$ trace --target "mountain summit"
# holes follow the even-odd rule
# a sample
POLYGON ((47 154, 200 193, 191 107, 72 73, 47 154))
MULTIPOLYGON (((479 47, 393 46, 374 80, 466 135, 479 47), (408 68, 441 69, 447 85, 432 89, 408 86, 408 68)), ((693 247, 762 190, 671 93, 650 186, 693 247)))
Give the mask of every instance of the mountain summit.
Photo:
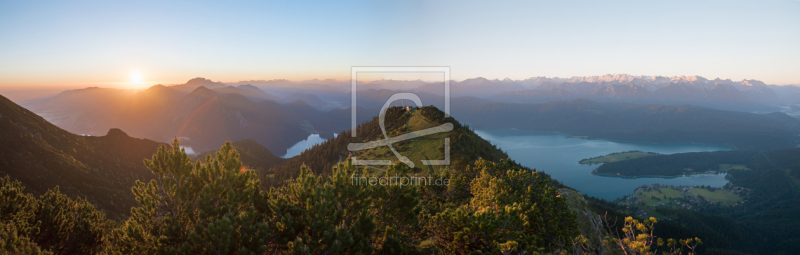
MULTIPOLYGON (((415 172, 421 172, 426 170, 447 171, 454 169, 460 169, 471 162, 478 159, 494 160, 507 159, 508 155, 478 135, 468 127, 461 124, 451 117, 445 118, 444 112, 432 106, 418 108, 388 107, 385 117, 385 125, 387 137, 395 137, 413 132, 436 127, 448 123, 453 125, 452 131, 432 134, 395 143, 393 147, 402 155, 409 158, 415 165, 415 172), (425 166, 420 160, 445 160, 445 137, 450 139, 450 165, 442 166, 425 166)), ((296 176, 301 165, 305 165, 316 172, 324 173, 341 160, 352 157, 363 160, 387 160, 394 161, 398 160, 386 145, 370 149, 350 152, 347 147, 351 143, 362 143, 386 139, 380 127, 378 116, 371 120, 360 125, 356 129, 357 137, 351 137, 353 130, 344 131, 335 137, 315 146, 271 169, 278 183, 282 181, 296 176)))

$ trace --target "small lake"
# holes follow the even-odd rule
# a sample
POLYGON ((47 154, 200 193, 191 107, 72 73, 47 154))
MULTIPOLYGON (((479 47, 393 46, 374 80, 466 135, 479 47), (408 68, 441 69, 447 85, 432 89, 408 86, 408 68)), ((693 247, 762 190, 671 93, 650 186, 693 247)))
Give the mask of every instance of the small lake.
POLYGON ((716 187, 724 186, 728 181, 724 178, 725 174, 688 176, 665 178, 624 178, 594 175, 590 172, 600 165, 582 165, 577 163, 582 159, 605 155, 615 152, 635 150, 665 154, 726 150, 732 150, 730 146, 681 143, 669 143, 663 144, 624 142, 582 139, 554 133, 517 130, 475 130, 478 135, 496 145, 508 154, 510 158, 525 166, 547 173, 557 180, 587 195, 610 200, 626 195, 631 194, 636 187, 647 184, 690 185, 706 185, 716 187))
MULTIPOLYGON (((280 157, 285 158, 290 158, 299 155, 304 151, 311 148, 316 145, 322 143, 328 139, 322 137, 318 134, 311 134, 304 140, 298 142, 291 147, 287 149, 287 153, 280 157)), ((335 138, 338 134, 334 132, 333 137, 335 138)))

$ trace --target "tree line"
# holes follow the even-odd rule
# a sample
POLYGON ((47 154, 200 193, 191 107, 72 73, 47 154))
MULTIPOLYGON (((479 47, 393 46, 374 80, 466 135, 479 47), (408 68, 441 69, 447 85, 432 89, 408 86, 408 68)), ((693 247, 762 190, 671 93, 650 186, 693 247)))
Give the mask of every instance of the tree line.
MULTIPOLYGON (((656 240, 652 234, 641 240, 642 235, 652 230, 653 219, 643 222, 627 219, 620 235, 607 235, 597 247, 589 245, 576 224, 576 215, 547 176, 522 168, 511 160, 476 160, 462 170, 428 174, 451 180, 448 186, 424 185, 415 186, 391 185, 353 185, 353 176, 373 176, 370 172, 352 165, 349 160, 343 160, 322 176, 301 165, 297 175, 280 186, 263 190, 253 170, 244 168, 233 145, 229 141, 213 156, 209 155, 202 161, 193 162, 175 139, 171 147, 163 146, 144 164, 157 177, 146 183, 139 181, 131 189, 138 204, 127 219, 116 221, 107 219, 104 213, 82 198, 72 199, 54 189, 38 197, 25 193, 22 184, 7 177, 0 179, 0 238, 0 251, 14 254, 491 254, 521 254, 628 251, 632 254, 652 254, 659 247, 674 254, 692 250, 701 240, 656 240)), ((410 176, 411 169, 399 163, 388 168, 384 176, 410 176)))

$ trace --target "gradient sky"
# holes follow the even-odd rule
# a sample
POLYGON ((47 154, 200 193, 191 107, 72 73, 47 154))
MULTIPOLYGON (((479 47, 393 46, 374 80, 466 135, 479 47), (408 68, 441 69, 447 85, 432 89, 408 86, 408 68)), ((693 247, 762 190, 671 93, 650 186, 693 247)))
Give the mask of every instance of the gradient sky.
POLYGON ((540 2, 388 1, 335 3, 287 1, 283 2, 195 1, 163 3, 159 1, 0 1, 0 87, 65 86, 128 86, 131 72, 141 72, 146 83, 182 83, 191 78, 200 76, 219 81, 284 78, 293 80, 319 78, 349 79, 350 66, 450 66, 453 79, 459 80, 474 77, 523 79, 535 76, 564 77, 626 73, 636 75, 700 75, 707 78, 756 79, 773 84, 800 84, 800 1, 545 1, 540 2))

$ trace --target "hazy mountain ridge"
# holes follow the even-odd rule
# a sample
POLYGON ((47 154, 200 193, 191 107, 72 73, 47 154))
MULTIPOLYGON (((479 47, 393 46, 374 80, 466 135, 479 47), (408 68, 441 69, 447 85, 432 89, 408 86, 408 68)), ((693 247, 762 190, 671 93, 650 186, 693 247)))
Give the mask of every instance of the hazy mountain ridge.
POLYGON ((199 87, 205 87, 211 89, 218 89, 223 88, 228 86, 224 83, 220 82, 215 82, 211 80, 202 77, 199 77, 188 80, 185 84, 175 85, 169 86, 170 88, 187 93, 191 92, 199 87))
MULTIPOLYGON (((768 85, 760 81, 747 79, 739 81, 718 78, 710 80, 700 76, 637 76, 625 74, 563 78, 555 77, 533 77, 525 80, 473 78, 460 81, 450 80, 450 97, 472 96, 501 102, 534 103, 581 98, 586 98, 598 101, 642 103, 682 104, 686 103, 721 109, 760 112, 779 111, 778 106, 798 103, 797 95, 800 95, 800 87, 768 85)), ((216 82, 203 78, 195 78, 183 84, 167 86, 172 89, 187 93, 201 86, 223 93, 237 93, 257 102, 266 99, 272 100, 284 104, 302 100, 318 109, 325 111, 350 107, 350 99, 351 81, 325 80, 291 81, 287 80, 253 80, 228 83, 216 82)), ((444 96, 443 81, 401 80, 376 80, 367 82, 359 81, 356 86, 359 91, 372 90, 383 90, 425 93, 444 96)), ((26 106, 34 106, 26 102, 26 106)))
POLYGON ((53 123, 73 133, 93 135, 102 135, 110 128, 121 128, 136 137, 144 137, 165 143, 176 137, 180 138, 184 144, 199 152, 215 149, 227 139, 237 140, 253 138, 271 150, 279 153, 310 134, 314 132, 311 120, 303 119, 310 115, 307 109, 299 109, 305 114, 296 114, 293 110, 297 106, 286 106, 264 98, 259 104, 245 97, 264 94, 246 92, 258 88, 242 85, 231 90, 229 86, 212 83, 223 92, 236 92, 234 93, 220 93, 201 85, 210 81, 198 78, 178 87, 157 85, 145 90, 136 92, 130 90, 91 88, 64 92, 53 97, 40 100, 26 105, 53 123), (195 88, 187 93, 181 91, 188 88, 195 88))
POLYGON ((252 85, 246 84, 245 85, 233 86, 229 86, 221 88, 214 89, 214 91, 220 93, 237 94, 242 95, 253 101, 258 102, 265 100, 277 101, 281 99, 274 95, 269 94, 258 88, 252 85))
MULTIPOLYGON (((450 88, 450 95, 455 97, 462 96, 467 96, 486 97, 486 96, 504 92, 525 90, 527 88, 515 81, 508 79, 501 80, 497 79, 491 80, 482 77, 478 77, 459 81, 461 82, 452 80, 449 82, 450 88)), ((414 92, 424 92, 439 95, 444 95, 444 82, 431 82, 412 89, 414 92)))
POLYGON ((555 100, 565 100, 577 98, 586 98, 599 101, 645 103, 680 104, 686 103, 722 109, 750 111, 778 111, 777 107, 770 106, 779 103, 791 103, 786 100, 782 100, 770 87, 759 81, 751 80, 736 81, 718 79, 709 80, 699 76, 664 77, 657 76, 605 75, 606 76, 576 77, 567 79, 538 77, 527 83, 532 85, 530 89, 522 91, 513 91, 496 94, 488 98, 497 101, 507 101, 521 103, 540 103, 555 100))
POLYGON ((731 145, 738 148, 766 148, 793 147, 800 144, 800 120, 781 113, 759 114, 721 110, 689 105, 662 105, 652 104, 646 105, 622 103, 604 103, 581 99, 534 104, 476 103, 454 99, 452 115, 480 129, 517 129, 539 131, 560 132, 576 136, 616 140, 663 143, 668 142, 683 142, 731 145))
MULTIPOLYGON (((678 104, 690 104, 728 110, 767 112, 781 110, 777 106, 797 103, 796 94, 800 94, 785 86, 768 85, 760 81, 747 79, 739 81, 717 78, 710 80, 701 76, 653 76, 621 74, 609 74, 600 76, 577 76, 568 78, 550 77, 532 77, 525 80, 472 78, 461 81, 450 80, 450 97, 470 96, 484 98, 500 102, 533 103, 542 103, 550 101, 586 98, 597 101, 614 102, 678 104)), ((293 92, 313 94, 332 104, 325 107, 327 111, 333 107, 345 108, 349 103, 348 91, 351 85, 349 81, 321 80, 296 82, 285 80, 272 80, 268 81, 242 81, 234 84, 252 83, 267 91, 273 90, 277 93, 289 93, 293 92)), ((403 80, 376 80, 367 82, 359 81, 357 85, 358 90, 387 90, 444 95, 443 81, 403 80)))
MULTIPOLYGON (((62 128, 77 134, 102 135, 111 128, 121 128, 133 136, 167 142, 176 137, 197 152, 212 150, 226 140, 253 139, 279 155, 287 148, 314 132, 326 136, 350 128, 350 107, 349 81, 319 80, 299 82, 283 80, 241 82, 235 86, 196 77, 184 84, 169 86, 157 85, 141 91, 100 88, 93 88, 65 91, 53 97, 28 102, 24 105, 62 128)), ((596 102, 679 105, 688 104, 721 109, 749 111, 772 112, 778 109, 752 100, 780 101, 793 99, 788 94, 800 94, 800 87, 765 85, 761 82, 752 80, 737 82, 719 79, 709 80, 699 76, 661 77, 621 75, 607 75, 590 77, 555 78, 537 77, 521 81, 477 78, 451 83, 451 101, 453 112, 467 113, 477 110, 474 105, 495 102, 503 104, 514 103, 545 103, 553 101, 586 98, 596 102), (780 91, 780 97, 772 90, 780 91)), ((357 99, 359 123, 371 119, 393 94, 399 92, 413 92, 421 98, 424 105, 432 105, 444 109, 443 87, 441 82, 381 80, 359 84, 357 99), (408 89, 374 89, 399 84, 408 89)), ((800 108, 792 105, 779 109, 788 113, 800 112, 800 108)))
POLYGON ((255 140, 269 149, 279 153, 298 141, 313 133, 313 127, 303 124, 307 122, 301 114, 295 114, 293 107, 288 107, 269 100, 265 100, 259 103, 254 102, 239 94, 219 94, 204 87, 200 87, 176 103, 175 111, 169 120, 172 128, 170 133, 182 140, 183 144, 189 146, 198 151, 206 151, 214 149, 228 139, 236 141, 249 138, 255 140))

